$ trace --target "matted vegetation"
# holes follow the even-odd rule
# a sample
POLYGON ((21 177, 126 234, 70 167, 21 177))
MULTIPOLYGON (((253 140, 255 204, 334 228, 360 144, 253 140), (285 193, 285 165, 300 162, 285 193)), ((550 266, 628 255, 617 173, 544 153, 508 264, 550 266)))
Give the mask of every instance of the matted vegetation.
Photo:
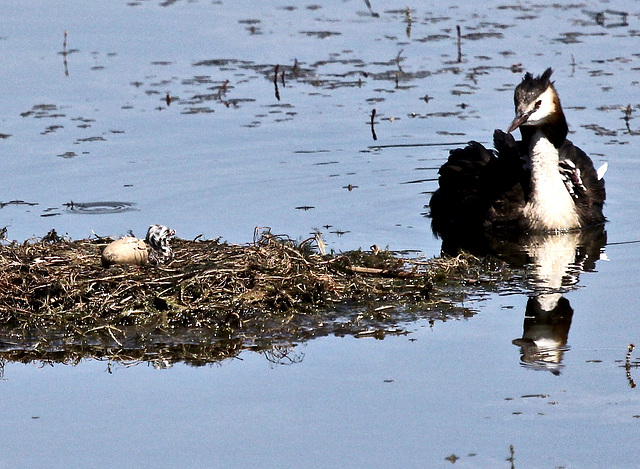
POLYGON ((401 332, 398 323, 421 317, 435 319, 472 313, 455 305, 462 299, 460 285, 506 278, 505 266, 466 256, 453 258, 409 259, 385 250, 366 252, 361 250, 329 255, 318 254, 313 238, 298 243, 285 236, 274 235, 267 230, 257 236, 253 243, 242 245, 224 243, 217 240, 172 240, 175 257, 169 263, 158 266, 102 266, 99 253, 111 239, 71 240, 60 238, 53 231, 41 239, 24 243, 8 243, 0 248, 0 352, 5 358, 28 359, 44 355, 54 361, 72 361, 87 354, 98 358, 109 347, 112 359, 142 360, 163 355, 167 361, 182 360, 196 363, 221 360, 247 348, 270 349, 282 343, 294 343, 314 336, 331 334, 380 335, 401 332))

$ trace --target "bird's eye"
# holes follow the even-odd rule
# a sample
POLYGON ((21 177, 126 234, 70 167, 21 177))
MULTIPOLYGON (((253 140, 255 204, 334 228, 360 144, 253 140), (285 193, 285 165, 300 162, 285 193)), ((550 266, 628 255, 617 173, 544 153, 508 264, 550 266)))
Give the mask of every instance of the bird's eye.
POLYGON ((542 102, 543 101, 539 100, 535 103, 535 109, 537 109, 541 106, 542 102))

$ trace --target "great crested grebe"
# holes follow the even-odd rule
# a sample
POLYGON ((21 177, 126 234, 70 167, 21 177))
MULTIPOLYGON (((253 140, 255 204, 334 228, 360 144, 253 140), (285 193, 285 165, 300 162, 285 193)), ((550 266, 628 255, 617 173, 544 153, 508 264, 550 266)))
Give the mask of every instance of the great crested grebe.
POLYGON ((439 188, 432 196, 429 204, 433 232, 444 239, 450 236, 458 239, 480 233, 521 233, 566 231, 604 223, 605 219, 602 210, 605 198, 604 174, 606 165, 596 171, 590 158, 570 141, 566 139, 568 128, 558 95, 550 78, 552 71, 549 67, 542 75, 535 77, 528 72, 515 90, 514 99, 516 116, 505 134, 500 129, 494 132, 494 150, 489 150, 475 141, 470 142, 466 148, 452 150, 448 160, 439 170, 439 188), (523 140, 516 142, 510 133, 519 127, 523 140))

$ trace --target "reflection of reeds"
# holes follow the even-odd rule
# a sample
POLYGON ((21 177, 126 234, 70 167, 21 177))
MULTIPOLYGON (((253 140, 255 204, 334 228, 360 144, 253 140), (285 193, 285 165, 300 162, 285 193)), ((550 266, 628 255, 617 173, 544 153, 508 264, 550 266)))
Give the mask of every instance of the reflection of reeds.
POLYGON ((403 258, 385 250, 347 252, 340 255, 320 255, 310 246, 315 237, 298 244, 284 236, 273 235, 267 229, 248 245, 232 245, 213 240, 175 240, 172 244, 175 256, 171 263, 156 267, 113 266, 105 270, 100 263, 100 251, 110 240, 104 238, 73 241, 62 239, 53 232, 36 242, 0 245, 0 357, 13 360, 29 360, 39 356, 44 360, 72 362, 86 355, 120 361, 160 359, 170 361, 216 361, 237 354, 243 348, 271 348, 282 341, 287 344, 331 333, 352 334, 378 327, 382 329, 399 321, 421 317, 444 318, 461 293, 449 294, 446 286, 482 282, 488 268, 472 257, 439 258, 420 261, 403 258), (439 290, 432 287, 438 281, 443 285, 439 290))
POLYGON ((68 336, 63 339, 63 335, 59 333, 26 338, 20 343, 21 347, 6 348, 7 334, 2 334, 3 346, 0 352, 0 377, 2 377, 5 362, 77 365, 86 359, 92 359, 109 362, 109 368, 113 362, 130 367, 144 362, 150 363, 156 368, 167 368, 178 362, 182 362, 191 366, 201 366, 212 363, 218 363, 237 356, 244 348, 241 338, 208 340, 203 336, 197 337, 184 331, 186 339, 178 342, 175 337, 166 343, 167 337, 162 337, 157 333, 138 331, 130 335, 135 338, 120 346, 111 341, 96 334, 77 335, 74 340, 68 336))

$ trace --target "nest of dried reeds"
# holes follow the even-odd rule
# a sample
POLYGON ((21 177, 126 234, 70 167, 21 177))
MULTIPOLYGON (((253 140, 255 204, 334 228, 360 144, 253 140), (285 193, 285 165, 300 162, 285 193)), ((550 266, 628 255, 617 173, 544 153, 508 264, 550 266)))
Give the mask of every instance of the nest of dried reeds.
POLYGON ((372 323, 394 323, 398 318, 393 312, 414 310, 438 312, 438 306, 450 309, 451 299, 445 292, 447 282, 468 282, 478 278, 477 263, 468 257, 419 261, 404 258, 387 251, 364 252, 360 250, 334 255, 322 255, 312 248, 312 240, 297 243, 285 236, 276 236, 265 230, 253 243, 242 245, 229 244, 214 240, 172 240, 174 257, 169 263, 157 266, 102 266, 99 253, 112 239, 104 238, 72 241, 58 237, 54 232, 35 242, 0 245, 0 344, 18 336, 23 340, 35 334, 40 344, 48 330, 47 341, 66 340, 81 348, 89 347, 92 340, 121 346, 133 337, 138 341, 160 331, 166 337, 173 331, 207 331, 185 341, 192 346, 202 343, 211 348, 211 336, 228 339, 249 337, 253 347, 260 343, 261 337, 286 337, 293 341, 329 333, 366 333, 372 323), (434 289, 434 282, 444 287, 434 289))

